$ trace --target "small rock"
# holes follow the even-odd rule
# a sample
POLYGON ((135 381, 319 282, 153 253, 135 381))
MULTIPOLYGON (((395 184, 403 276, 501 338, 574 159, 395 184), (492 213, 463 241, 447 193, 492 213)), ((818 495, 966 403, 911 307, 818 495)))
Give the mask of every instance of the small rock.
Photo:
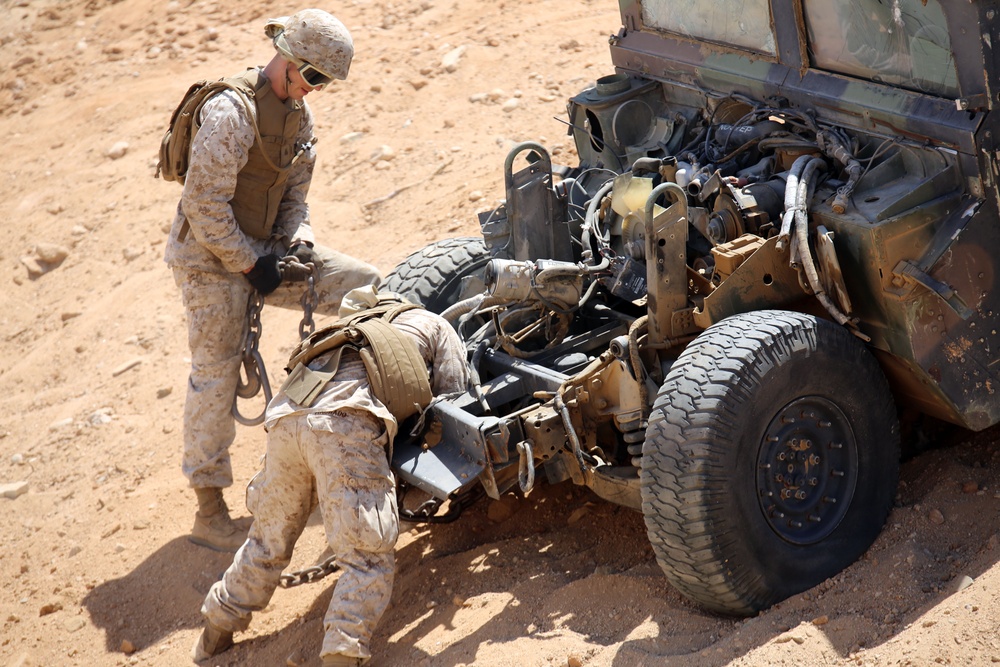
POLYGON ((382 90, 382 86, 379 84, 374 84, 370 86, 370 91, 374 93, 380 93, 382 90))
POLYGON ((499 500, 491 502, 487 510, 487 518, 494 523, 502 523, 511 517, 515 512, 519 503, 516 498, 507 494, 499 500))
POLYGON ((979 484, 973 481, 968 481, 963 484, 962 489, 963 493, 968 494, 973 494, 979 491, 979 484))
POLYGON ((22 256, 19 261, 24 265, 28 272, 29 278, 35 278, 45 274, 48 270, 44 267, 43 267, 37 258, 30 256, 22 256))
POLYGON ((125 156, 129 148, 129 144, 124 141, 117 142, 108 150, 107 155, 110 159, 116 160, 125 156))
POLYGON ((469 606, 469 602, 460 596, 455 596, 452 601, 455 606, 460 608, 469 606))
POLYGON ((567 520, 567 525, 571 526, 578 522, 585 516, 589 513, 589 506, 585 505, 578 508, 573 512, 571 514, 567 520))
POLYGON ((815 618, 810 622, 816 626, 821 626, 826 624, 830 621, 827 615, 822 615, 815 618))
POLYGON ((509 113, 515 110, 519 105, 518 99, 514 98, 510 98, 503 104, 501 108, 504 113, 509 113))
POLYGON ((150 524, 148 520, 142 519, 138 519, 133 524, 133 530, 145 530, 149 528, 150 524))
POLYGON ((582 658, 575 654, 570 654, 567 658, 567 667, 582 667, 583 663, 582 658))
POLYGON ((412 87, 416 90, 419 90, 426 86, 429 82, 425 79, 416 79, 409 82, 412 87))
POLYGON ((15 499, 24 494, 28 491, 28 481, 21 481, 19 482, 0 484, 0 496, 10 499, 15 499))
POLYGON ((460 46, 451 50, 442 58, 441 67, 446 71, 450 73, 456 71, 459 61, 467 49, 465 46, 460 46))
POLYGON ((123 256, 126 261, 129 262, 140 257, 144 253, 144 249, 140 247, 129 246, 123 249, 123 256))
POLYGON ((135 358, 119 366, 112 371, 112 376, 116 377, 129 370, 138 366, 142 363, 143 359, 141 358, 135 358))
POLYGON ((390 161, 394 159, 396 155, 395 151, 391 146, 385 145, 381 145, 373 152, 370 158, 370 161, 375 162, 382 160, 390 161))
POLYGON ((965 589, 972 585, 974 582, 973 578, 967 575, 962 575, 964 576, 959 577, 953 581, 951 589, 952 593, 956 593, 965 589))
POLYGON ((928 518, 933 524, 937 525, 941 525, 945 523, 945 518, 939 510, 935 508, 930 510, 928 514, 928 518))
POLYGON ((69 557, 72 557, 82 552, 82 548, 78 545, 74 545, 70 550, 68 554, 69 557))
POLYGON ((475 202, 481 200, 484 196, 482 192, 477 190, 470 192, 468 198, 470 202, 475 202))
POLYGON ((118 523, 103 533, 101 536, 102 539, 105 539, 116 533, 120 531, 122 527, 120 523, 118 523))
POLYGON ((374 169, 377 171, 381 171, 388 170, 392 168, 391 162, 384 160, 378 160, 374 165, 374 169))
POLYGON ((73 425, 73 418, 69 417, 63 419, 55 421, 49 425, 49 431, 55 431, 65 427, 73 425))
POLYGON ((61 245, 49 243, 38 243, 35 247, 35 255, 41 261, 47 264, 57 264, 61 262, 68 256, 69 252, 67 248, 61 245))
POLYGON ((349 143, 361 138, 366 135, 364 132, 350 132, 340 137, 340 143, 349 143))
POLYGON ((60 317, 61 321, 65 322, 80 316, 82 313, 79 311, 66 311, 62 313, 61 312, 60 317))
POLYGON ((130 640, 124 639, 121 643, 120 648, 121 652, 127 654, 125 655, 130 655, 136 651, 136 647, 130 640))
POLYGON ((40 617, 48 615, 54 613, 63 609, 62 603, 57 601, 53 601, 42 606, 39 611, 39 615, 40 617))
POLYGON ((86 620, 80 616, 75 616, 65 620, 64 627, 69 633, 75 632, 83 628, 86 624, 86 620))
POLYGON ((172 393, 172 387, 164 387, 157 390, 156 395, 159 400, 168 396, 172 393))
POLYGON ((108 424, 113 421, 113 410, 109 406, 104 408, 101 408, 94 412, 89 416, 87 422, 94 426, 99 426, 108 424))
POLYGON ((10 458, 11 463, 17 465, 24 465, 24 458, 23 454, 15 453, 10 458))

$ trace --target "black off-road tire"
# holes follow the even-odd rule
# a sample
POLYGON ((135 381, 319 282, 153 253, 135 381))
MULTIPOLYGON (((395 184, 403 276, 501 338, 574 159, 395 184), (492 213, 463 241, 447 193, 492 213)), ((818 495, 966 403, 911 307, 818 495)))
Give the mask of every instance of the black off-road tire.
POLYGON ((845 568, 863 554, 879 535, 894 499, 899 473, 899 426, 892 395, 878 363, 861 342, 841 326, 812 316, 786 311, 759 311, 730 317, 707 329, 687 347, 671 368, 657 396, 646 433, 640 476, 644 518, 656 558, 672 584, 683 594, 712 611, 748 616, 817 584, 845 568))
POLYGON ((380 286, 380 290, 395 292, 435 313, 440 313, 460 299, 463 279, 472 276, 481 277, 490 257, 482 239, 478 237, 461 237, 436 241, 411 254, 388 274, 380 286))

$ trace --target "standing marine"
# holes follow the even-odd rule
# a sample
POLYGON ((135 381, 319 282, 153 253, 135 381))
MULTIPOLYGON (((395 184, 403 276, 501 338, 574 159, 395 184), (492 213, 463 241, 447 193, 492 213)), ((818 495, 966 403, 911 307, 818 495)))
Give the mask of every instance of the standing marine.
POLYGON ((190 538, 196 544, 234 553, 246 538, 246 526, 231 519, 222 491, 233 483, 229 449, 235 437, 235 420, 231 413, 240 376, 243 344, 248 327, 248 303, 255 290, 271 305, 298 309, 307 283, 282 279, 285 256, 315 267, 316 313, 335 314, 344 295, 352 288, 377 284, 381 278, 376 267, 315 243, 306 200, 316 160, 313 115, 304 97, 346 77, 354 54, 353 40, 342 22, 323 10, 306 9, 283 18, 269 20, 264 28, 276 51, 267 66, 253 67, 225 80, 232 87, 208 98, 198 111, 184 186, 165 252, 186 309, 191 365, 184 410, 184 444, 182 469, 197 497, 198 507, 190 538))

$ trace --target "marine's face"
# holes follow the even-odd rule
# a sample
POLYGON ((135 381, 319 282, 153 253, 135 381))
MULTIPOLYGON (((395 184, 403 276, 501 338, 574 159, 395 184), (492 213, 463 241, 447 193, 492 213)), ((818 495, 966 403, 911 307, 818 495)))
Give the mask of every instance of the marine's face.
POLYGON ((322 88, 322 86, 312 87, 304 80, 296 65, 290 62, 286 62, 286 91, 287 97, 297 101, 302 99, 309 93, 322 88))

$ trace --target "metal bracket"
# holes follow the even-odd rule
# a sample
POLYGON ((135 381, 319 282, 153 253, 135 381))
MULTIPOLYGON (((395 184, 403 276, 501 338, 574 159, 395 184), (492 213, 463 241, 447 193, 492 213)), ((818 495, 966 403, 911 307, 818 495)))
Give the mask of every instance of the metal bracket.
POLYGON ((954 289, 942 282, 935 279, 917 266, 908 260, 901 260, 893 270, 893 274, 908 283, 914 283, 923 286, 937 296, 959 316, 965 321, 972 316, 973 312, 964 302, 954 289))

